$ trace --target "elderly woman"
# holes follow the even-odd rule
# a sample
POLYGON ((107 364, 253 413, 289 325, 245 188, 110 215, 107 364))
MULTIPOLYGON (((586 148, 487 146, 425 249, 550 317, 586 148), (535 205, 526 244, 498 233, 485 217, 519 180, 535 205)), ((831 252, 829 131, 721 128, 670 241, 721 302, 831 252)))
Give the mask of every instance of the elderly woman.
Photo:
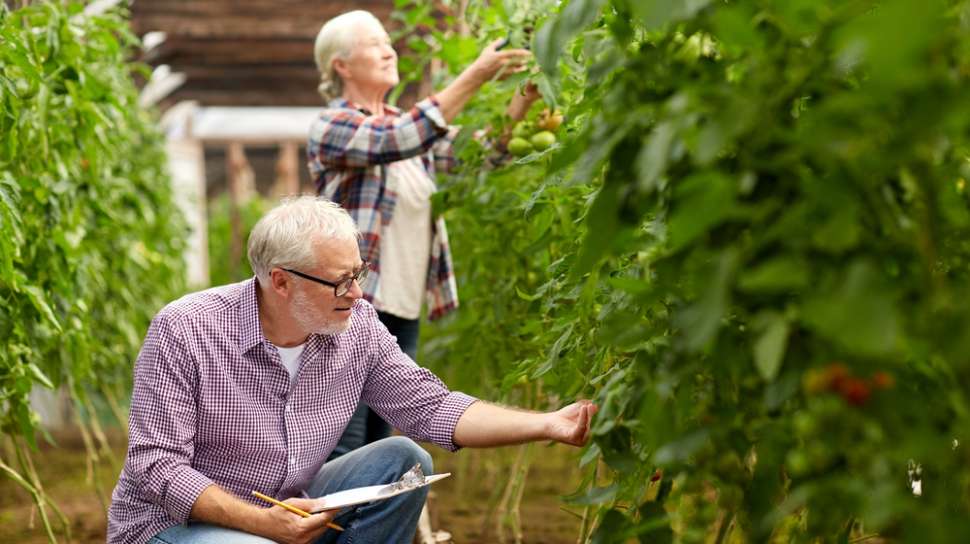
MULTIPOLYGON (((452 142, 458 130, 448 124, 486 81, 523 70, 530 53, 522 49, 499 50, 499 40, 491 44, 447 87, 419 102, 408 111, 401 111, 383 102, 391 89, 399 83, 397 56, 387 32, 373 15, 365 11, 351 11, 326 22, 315 40, 315 59, 321 74, 320 92, 329 103, 311 129, 308 147, 309 167, 320 194, 342 205, 355 219, 362 234, 360 242, 361 256, 370 264, 370 276, 364 287, 364 296, 379 310, 379 318, 396 338, 402 350, 415 359, 422 302, 426 299, 429 319, 435 319, 457 308, 458 301, 443 218, 432 216, 431 196, 435 191, 435 174, 452 165, 452 142)), ((361 403, 332 457, 388 436, 391 428, 361 403)), ((538 95, 531 85, 522 93, 515 93, 507 112, 514 121, 522 118, 538 95)))

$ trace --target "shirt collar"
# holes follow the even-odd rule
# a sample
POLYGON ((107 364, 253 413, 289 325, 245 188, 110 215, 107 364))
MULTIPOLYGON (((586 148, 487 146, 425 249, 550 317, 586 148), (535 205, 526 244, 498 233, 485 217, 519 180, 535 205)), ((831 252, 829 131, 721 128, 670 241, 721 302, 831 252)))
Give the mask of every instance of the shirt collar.
MULTIPOLYGON (((372 115, 372 112, 361 106, 348 100, 343 97, 339 97, 330 101, 329 107, 334 108, 347 108, 356 110, 367 115, 372 115)), ((383 106, 387 114, 396 116, 400 115, 401 110, 386 103, 383 106)))
POLYGON ((240 339, 240 348, 242 353, 245 353, 255 346, 265 341, 259 318, 258 304, 256 291, 259 287, 257 279, 253 276, 244 287, 239 307, 240 339))

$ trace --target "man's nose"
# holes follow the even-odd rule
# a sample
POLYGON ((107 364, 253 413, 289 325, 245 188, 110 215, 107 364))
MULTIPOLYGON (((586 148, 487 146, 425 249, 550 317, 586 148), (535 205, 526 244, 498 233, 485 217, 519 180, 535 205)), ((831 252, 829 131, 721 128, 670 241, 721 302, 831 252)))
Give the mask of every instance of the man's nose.
POLYGON ((361 285, 359 281, 355 279, 352 283, 350 288, 344 296, 349 297, 355 300, 359 299, 363 297, 363 290, 361 285))

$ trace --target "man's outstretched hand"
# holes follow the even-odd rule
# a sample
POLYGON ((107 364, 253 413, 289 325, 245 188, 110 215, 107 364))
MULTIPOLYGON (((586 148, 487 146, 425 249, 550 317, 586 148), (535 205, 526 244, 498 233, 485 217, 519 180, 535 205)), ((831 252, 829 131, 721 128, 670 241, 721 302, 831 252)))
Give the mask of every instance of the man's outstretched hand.
POLYGON ((507 408, 479 401, 470 405, 461 416, 456 426, 454 434, 454 444, 464 447, 488 447, 503 446, 538 441, 551 440, 575 446, 584 446, 589 440, 591 419, 599 408, 589 400, 581 400, 559 410, 552 412, 528 412, 517 409, 507 408))
POLYGON ((575 446, 582 447, 588 442, 590 436, 591 422, 592 417, 598 411, 598 407, 589 400, 580 400, 557 411, 548 414, 547 431, 549 439, 575 446))

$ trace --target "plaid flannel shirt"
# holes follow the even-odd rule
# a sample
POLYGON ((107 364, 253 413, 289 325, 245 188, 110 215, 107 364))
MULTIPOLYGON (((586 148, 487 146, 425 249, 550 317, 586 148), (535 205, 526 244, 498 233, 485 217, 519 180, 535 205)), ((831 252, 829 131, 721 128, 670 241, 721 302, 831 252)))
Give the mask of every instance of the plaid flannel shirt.
MULTIPOLYGON (((407 113, 385 104, 386 115, 377 116, 342 99, 333 100, 312 125, 307 148, 309 171, 315 181, 318 193, 339 204, 351 214, 361 232, 360 249, 362 258, 371 263, 372 273, 364 289, 364 297, 372 303, 380 280, 380 243, 382 231, 392 220, 397 195, 388 185, 385 165, 392 162, 419 158, 433 181, 437 171, 449 171, 454 165, 453 142, 458 130, 447 125, 433 96, 419 102, 407 113)), ((432 223, 432 241, 426 285, 426 297, 429 319, 437 319, 458 307, 457 289, 444 220, 438 216, 432 223)))

